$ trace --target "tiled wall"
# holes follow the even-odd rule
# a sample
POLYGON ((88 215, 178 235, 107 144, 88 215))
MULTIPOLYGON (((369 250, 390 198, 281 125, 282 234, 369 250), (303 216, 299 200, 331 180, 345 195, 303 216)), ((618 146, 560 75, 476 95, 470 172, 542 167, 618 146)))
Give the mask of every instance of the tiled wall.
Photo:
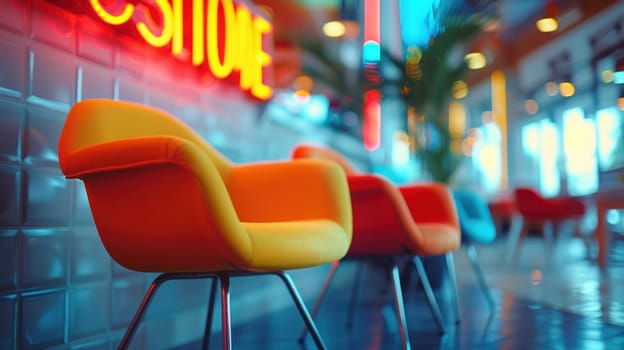
MULTIPOLYGON (((0 349, 110 349, 116 346, 153 276, 129 271, 113 262, 103 248, 93 224, 83 185, 77 181, 66 181, 59 170, 56 147, 66 114, 72 104, 83 99, 99 97, 134 101, 155 106, 174 114, 190 125, 234 161, 247 161, 288 156, 291 145, 300 140, 300 133, 284 127, 275 127, 257 117, 259 106, 242 96, 238 91, 220 84, 206 84, 185 70, 183 63, 161 56, 154 56, 132 40, 112 33, 91 19, 63 10, 52 1, 32 0, 0 0, 0 349)), ((197 281, 167 284, 161 289, 145 324, 135 338, 133 348, 159 349, 197 339, 202 334, 208 288, 208 282, 197 281)))

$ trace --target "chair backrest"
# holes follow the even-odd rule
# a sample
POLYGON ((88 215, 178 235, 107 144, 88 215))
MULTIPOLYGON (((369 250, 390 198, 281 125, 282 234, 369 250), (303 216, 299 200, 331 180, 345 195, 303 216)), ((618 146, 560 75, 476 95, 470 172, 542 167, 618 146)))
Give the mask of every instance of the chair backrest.
POLYGON ((545 200, 535 189, 527 187, 518 187, 514 189, 514 197, 517 209, 522 215, 528 216, 532 216, 538 214, 548 206, 545 200))
POLYGON ((191 129, 177 119, 162 111, 134 103, 109 100, 85 100, 74 105, 68 115, 59 143, 59 162, 64 175, 83 179, 96 226, 101 239, 108 252, 115 261, 129 269, 149 272, 225 270, 248 262, 252 255, 250 240, 239 221, 225 184, 233 165, 191 129), (157 146, 155 152, 143 154, 142 147, 160 139, 170 143, 173 154, 160 154, 157 146), (158 157, 158 162, 135 160, 143 156, 158 157), (80 168, 94 169, 85 172, 75 172, 78 163, 80 168), (117 162, 129 162, 128 167, 120 167, 117 162), (98 162, 114 165, 102 168, 98 162), (85 158, 85 153, 97 158, 85 158))
POLYGON ((323 159, 332 161, 340 165, 347 175, 360 173, 355 166, 350 163, 346 158, 331 148, 316 145, 304 144, 300 144, 295 147, 292 152, 292 159, 300 158, 323 159))
POLYGON ((209 156, 222 177, 226 176, 232 164, 202 139, 190 128, 177 119, 162 111, 149 107, 128 102, 99 99, 91 99, 82 101, 73 106, 67 117, 58 147, 60 166, 64 168, 65 155, 90 146, 101 143, 135 137, 145 136, 168 135, 177 136, 192 142, 209 156))
POLYGON ((488 243, 494 240, 496 236, 496 227, 491 213, 486 200, 476 193, 471 191, 458 189, 453 191, 453 196, 455 200, 461 228, 462 232, 462 238, 465 240, 472 240, 484 243, 488 243))

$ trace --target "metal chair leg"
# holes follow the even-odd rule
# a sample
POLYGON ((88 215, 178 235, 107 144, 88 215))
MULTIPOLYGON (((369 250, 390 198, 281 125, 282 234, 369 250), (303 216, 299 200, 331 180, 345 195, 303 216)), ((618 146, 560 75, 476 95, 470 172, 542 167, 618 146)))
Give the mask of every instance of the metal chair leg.
POLYGON ((221 286, 221 296, 222 318, 222 327, 223 349, 226 350, 232 350, 231 327, 230 300, 230 275, 226 273, 221 273, 223 274, 219 274, 219 278, 221 286))
POLYGON ((359 261, 357 267, 356 274, 354 277, 354 281, 352 287, 352 291, 348 309, 346 325, 347 329, 351 329, 353 325, 354 315, 355 317, 355 311, 359 297, 360 286, 363 274, 365 267, 366 261, 359 261))
POLYGON ((395 307, 398 320, 399 328, 402 344, 402 349, 407 350, 411 349, 411 345, 408 332, 405 312, 404 303, 401 284, 400 279, 399 270, 396 261, 392 260, 391 272, 393 283, 394 295, 395 307))
POLYGON ((446 334, 446 327, 444 322, 432 288, 425 270, 422 260, 419 256, 414 256, 411 261, 416 265, 417 272, 422 284, 433 316, 439 329, 441 334, 446 334))
POLYGON ((289 275, 284 272, 275 272, 275 274, 281 278, 287 287, 296 305, 299 312, 310 332, 316 344, 318 349, 326 349, 326 347, 315 324, 306 307, 292 280, 289 275))
POLYGON ((508 266, 510 266, 514 264, 519 255, 521 250, 524 237, 526 233, 527 227, 526 228, 527 223, 520 214, 514 214, 512 217, 511 224, 507 240, 507 252, 503 252, 507 254, 507 256, 505 259, 508 266))
POLYGON ((151 302, 154 294, 159 286, 166 281, 170 279, 175 278, 175 275, 166 273, 160 275, 154 279, 147 291, 141 303, 134 316, 125 333, 123 338, 118 346, 118 350, 127 349, 127 348, 143 317, 147 308, 151 302))
MULTIPOLYGON (((323 284, 323 285, 311 312, 311 317, 314 318, 318 312, 323 301, 325 297, 330 284, 336 272, 336 271, 340 264, 340 260, 338 260, 333 262, 323 284)), ((308 332, 308 328, 306 326, 302 332, 298 340, 301 343, 303 343, 308 332)))
POLYGON ((449 281, 451 283, 451 287, 454 301, 455 309, 455 323, 459 324, 461 320, 460 315, 459 294, 458 290, 456 273, 455 268, 454 261, 454 257, 452 252, 445 254, 445 255, 449 281))
POLYGON ((214 311, 214 307, 216 299, 217 279, 213 279, 211 284, 207 314, 204 336, 202 343, 202 350, 208 350, 209 348, 210 341, 212 329, 212 322, 214 311))
POLYGON ((475 272, 479 282, 481 288, 491 309, 494 310, 496 306, 494 299, 488 286, 483 274, 475 247, 471 244, 468 244, 466 248, 468 258, 475 272))

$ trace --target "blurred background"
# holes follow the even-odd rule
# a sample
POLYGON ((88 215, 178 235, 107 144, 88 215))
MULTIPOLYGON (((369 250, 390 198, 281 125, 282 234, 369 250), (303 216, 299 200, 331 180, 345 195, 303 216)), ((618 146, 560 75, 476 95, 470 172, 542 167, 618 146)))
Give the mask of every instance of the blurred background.
MULTIPOLYGON (((264 43, 271 62, 264 73, 271 93, 260 98, 240 89, 232 77, 217 80, 204 65, 191 65, 187 51, 176 51, 160 32, 165 25, 161 9, 174 0, 0 0, 0 349, 110 349, 118 343, 153 276, 129 271, 112 261, 99 240, 82 182, 65 179, 58 168, 57 143, 68 111, 76 102, 95 97, 137 102, 163 109, 181 119, 235 163, 289 158, 294 145, 305 142, 329 146, 341 152, 360 169, 383 175, 398 184, 435 181, 481 193, 491 203, 506 199, 516 186, 534 187, 545 197, 592 197, 621 188, 624 163, 624 2, 620 0, 264 0, 235 2, 272 24, 264 43), (120 13, 126 4, 134 4, 153 31, 150 44, 133 25, 105 23, 101 13, 120 13), (105 11, 94 11, 98 3, 105 11)), ((206 309, 207 281, 173 283, 163 288, 135 342, 137 348, 164 349, 195 342, 201 335, 206 309)), ((273 285, 260 279, 233 283, 232 289, 254 289, 258 291, 231 306, 240 324, 284 306, 273 285)), ((598 315, 622 322, 622 299, 599 299, 606 287, 598 282, 591 285, 599 310, 613 308, 598 315)), ((306 301, 315 296, 325 270, 300 271, 293 275, 306 301)), ((621 211, 613 210, 606 215, 610 232, 624 233, 621 211)), ((581 231, 591 235, 596 226, 596 215, 589 209, 581 231)), ((617 275, 601 274, 592 260, 595 281, 617 275)), ((207 1, 182 1, 184 8, 207 1)), ((524 275, 513 284, 530 285, 524 275)), ((497 255, 491 255, 491 266, 497 267, 497 255)), ((557 293, 542 293, 556 299, 557 293)))

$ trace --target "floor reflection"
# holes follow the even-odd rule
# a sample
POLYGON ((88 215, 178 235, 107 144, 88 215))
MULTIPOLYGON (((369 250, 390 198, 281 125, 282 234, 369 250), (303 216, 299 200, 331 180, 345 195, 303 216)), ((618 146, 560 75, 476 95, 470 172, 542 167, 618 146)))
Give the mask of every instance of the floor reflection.
MULTIPOLYGON (((409 333, 413 349, 624 349, 624 264, 614 261, 607 271, 600 271, 593 262, 586 259, 583 242, 572 239, 560 243, 556 259, 544 257, 543 242, 537 238, 530 238, 525 242, 520 258, 511 266, 502 265, 506 252, 504 239, 487 246, 477 247, 483 269, 496 302, 496 308, 492 310, 478 286, 475 275, 463 251, 457 251, 455 258, 460 296, 460 323, 454 324, 452 293, 447 283, 439 283, 436 293, 448 326, 448 332, 443 335, 439 333, 426 302, 423 291, 413 282, 405 292, 406 308, 409 333)), ((339 288, 330 289, 326 300, 317 317, 318 327, 329 349, 400 349, 400 340, 391 304, 391 292, 382 269, 367 268, 352 329, 345 327, 350 291, 339 288)), ((236 327, 233 331, 233 348, 238 349, 299 349, 297 339, 303 326, 294 307, 272 313, 267 317, 236 327)), ((315 349, 312 340, 308 338, 302 349, 315 349)), ((212 348, 220 348, 219 336, 213 336, 212 348)), ((346 273, 335 278, 353 279, 352 275, 346 273)), ((197 344, 189 344, 187 348, 197 348, 197 344)))

